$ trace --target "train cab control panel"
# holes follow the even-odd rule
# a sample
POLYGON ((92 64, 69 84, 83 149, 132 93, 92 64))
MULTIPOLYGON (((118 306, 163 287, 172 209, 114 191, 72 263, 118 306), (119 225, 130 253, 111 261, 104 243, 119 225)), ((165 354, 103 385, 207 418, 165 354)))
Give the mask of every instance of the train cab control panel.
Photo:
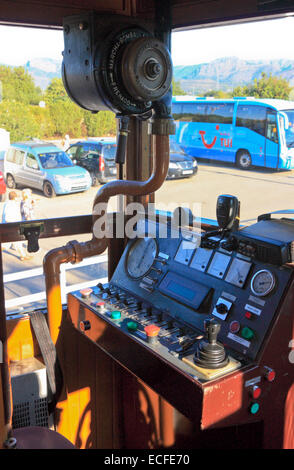
MULTIPOLYGON (((166 237, 161 236, 165 229, 160 222, 143 219, 138 224, 137 237, 129 241, 110 282, 69 294, 68 299, 69 315, 74 326, 129 370, 155 389, 185 414, 193 417, 202 415, 200 419, 203 427, 212 423, 211 419, 203 416, 205 399, 214 399, 204 394, 214 383, 223 384, 225 399, 229 409, 230 381, 237 377, 246 388, 245 423, 249 413, 252 417, 259 409, 257 398, 263 377, 268 387, 275 380, 275 371, 266 363, 257 371, 264 350, 293 274, 291 266, 273 264, 262 262, 248 253, 244 254, 229 244, 230 236, 212 248, 202 247, 201 234, 190 230, 182 231, 179 236, 173 236, 173 229, 169 226, 166 237), (176 391, 177 399, 172 398, 176 388, 182 389, 176 391), (243 373, 248 371, 245 381, 243 373), (152 228, 150 237, 150 223, 152 228)), ((237 420, 243 407, 238 403, 234 412, 237 420)), ((221 418, 227 417, 228 409, 221 418)))

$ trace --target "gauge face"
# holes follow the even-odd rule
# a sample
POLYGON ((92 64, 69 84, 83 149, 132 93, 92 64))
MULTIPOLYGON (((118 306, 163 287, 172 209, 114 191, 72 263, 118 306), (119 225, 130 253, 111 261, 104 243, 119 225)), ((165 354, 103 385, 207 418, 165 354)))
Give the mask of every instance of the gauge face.
POLYGON ((270 271, 266 270, 259 270, 253 277, 251 281, 251 289, 253 293, 257 296, 264 296, 271 292, 275 285, 275 279, 273 275, 270 271))
POLYGON ((157 253, 157 246, 156 241, 152 238, 138 238, 132 245, 128 253, 126 263, 127 271, 129 275, 133 278, 139 278, 144 276, 150 269, 153 263, 157 253))

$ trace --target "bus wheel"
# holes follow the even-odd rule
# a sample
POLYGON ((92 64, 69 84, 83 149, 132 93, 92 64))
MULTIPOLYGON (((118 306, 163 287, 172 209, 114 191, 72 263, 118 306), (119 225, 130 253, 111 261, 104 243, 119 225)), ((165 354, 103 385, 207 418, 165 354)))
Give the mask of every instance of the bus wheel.
POLYGON ((236 158, 236 164, 239 168, 244 169, 248 169, 251 167, 252 163, 251 157, 249 153, 246 151, 244 150, 242 150, 238 152, 236 158))

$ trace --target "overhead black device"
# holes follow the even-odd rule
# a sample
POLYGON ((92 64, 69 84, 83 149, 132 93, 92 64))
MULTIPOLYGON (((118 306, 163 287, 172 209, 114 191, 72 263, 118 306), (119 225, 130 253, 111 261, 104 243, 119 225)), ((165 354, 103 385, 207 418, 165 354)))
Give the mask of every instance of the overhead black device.
POLYGON ((101 110, 110 110, 117 114, 132 115, 143 115, 150 112, 155 102, 159 101, 169 91, 172 79, 172 63, 169 51, 166 45, 155 36, 154 25, 150 22, 132 19, 118 15, 99 15, 93 12, 82 15, 68 17, 64 19, 64 42, 65 46, 63 54, 62 75, 65 88, 71 99, 82 108, 94 112, 101 110))

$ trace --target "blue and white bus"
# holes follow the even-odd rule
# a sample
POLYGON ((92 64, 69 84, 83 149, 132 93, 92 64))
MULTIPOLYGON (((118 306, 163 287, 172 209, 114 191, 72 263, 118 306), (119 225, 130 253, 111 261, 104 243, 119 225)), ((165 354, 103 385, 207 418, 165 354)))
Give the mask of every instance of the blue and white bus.
POLYGON ((202 98, 187 96, 173 97, 172 113, 176 123, 176 135, 172 137, 188 154, 199 159, 203 158, 234 163, 242 169, 248 169, 252 166, 257 166, 275 169, 294 169, 294 102, 284 100, 268 99, 242 98, 227 99, 223 100, 210 98, 202 98))

